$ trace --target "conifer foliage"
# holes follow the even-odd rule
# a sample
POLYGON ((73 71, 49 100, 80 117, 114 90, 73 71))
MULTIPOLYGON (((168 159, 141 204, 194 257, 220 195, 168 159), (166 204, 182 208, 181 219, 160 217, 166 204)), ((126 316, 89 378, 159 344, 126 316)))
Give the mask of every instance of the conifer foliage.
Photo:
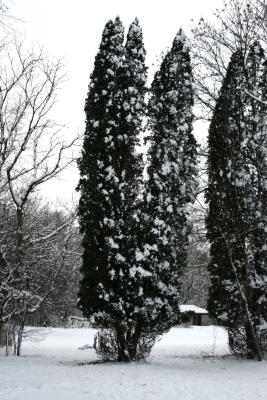
POLYGON ((196 186, 196 142, 192 133, 193 105, 192 75, 188 43, 183 32, 180 30, 153 81, 148 110, 150 137, 148 180, 143 191, 143 166, 142 157, 136 151, 146 111, 145 97, 146 93, 146 80, 145 53, 141 30, 137 18, 130 26, 125 45, 123 45, 123 28, 118 18, 106 25, 92 75, 85 107, 86 119, 86 128, 82 156, 79 162, 80 178, 79 189, 81 193, 79 211, 84 250, 79 304, 84 313, 95 327, 102 329, 97 337, 100 356, 115 357, 120 361, 136 360, 146 356, 157 337, 179 320, 179 299, 180 275, 186 263, 187 253, 188 229, 186 206, 194 200, 196 186), (143 192, 144 202, 139 196, 143 192))
POLYGON ((211 284, 209 300, 209 311, 220 323, 228 328, 229 332, 242 331, 244 336, 247 356, 261 358, 260 340, 259 338, 261 326, 266 318, 267 269, 266 264, 266 230, 264 234, 266 222, 266 180, 267 176, 266 161, 266 106, 263 101, 265 94, 265 77, 266 69, 263 50, 258 43, 253 43, 247 57, 240 51, 235 52, 231 58, 215 109, 209 130, 208 185, 206 196, 209 203, 207 222, 208 238, 211 244, 211 261, 209 267, 211 278, 211 284))
POLYGON ((142 128, 142 119, 145 107, 144 102, 146 77, 145 56, 141 29, 137 19, 131 24, 125 47, 123 28, 118 17, 115 22, 109 21, 104 30, 100 47, 95 63, 85 107, 86 125, 84 144, 79 166, 81 176, 79 186, 80 194, 79 215, 84 248, 81 283, 79 293, 79 304, 85 314, 97 328, 112 329, 116 336, 119 361, 135 358, 136 345, 132 346, 132 334, 135 338, 135 326, 133 312, 137 288, 135 278, 130 270, 130 261, 132 257, 135 240, 135 234, 132 228, 137 196, 140 190, 140 184, 143 168, 141 155, 137 154, 138 136, 142 128))
POLYGON ((251 277, 251 285, 253 289, 253 311, 257 317, 256 325, 259 330, 260 322, 267 321, 267 227, 267 127, 266 123, 267 119, 267 65, 266 56, 262 48, 257 41, 251 47, 247 62, 247 79, 248 83, 247 96, 248 102, 246 123, 248 134, 246 145, 247 175, 247 195, 246 206, 250 228, 248 233, 249 253, 249 257, 253 273, 251 277))
POLYGON ((150 147, 148 151, 148 179, 145 186, 143 213, 143 238, 136 255, 136 259, 144 279, 144 303, 150 330, 155 332, 155 336, 162 333, 179 321, 179 293, 181 281, 181 274, 186 264, 189 228, 187 220, 187 206, 194 201, 197 184, 196 176, 197 152, 196 142, 192 132, 193 112, 192 113, 193 101, 192 75, 188 42, 181 29, 175 38, 171 49, 164 58, 159 70, 155 75, 151 89, 151 94, 148 109, 150 135, 148 138, 150 142, 150 147))

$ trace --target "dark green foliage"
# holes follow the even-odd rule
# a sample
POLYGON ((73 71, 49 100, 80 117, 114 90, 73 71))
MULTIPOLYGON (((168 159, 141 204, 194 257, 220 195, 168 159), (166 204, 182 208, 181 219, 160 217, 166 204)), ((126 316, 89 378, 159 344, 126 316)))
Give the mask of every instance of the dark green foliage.
POLYGON ((245 150, 248 177, 246 187, 247 194, 246 199, 246 208, 247 218, 249 225, 248 237, 249 249, 249 260, 252 272, 250 277, 253 290, 252 298, 254 313, 257 318, 257 325, 259 325, 262 317, 267 321, 267 284, 266 280, 267 276, 267 231, 266 227, 267 223, 267 131, 266 127, 267 109, 267 64, 264 52, 259 43, 255 42, 251 47, 247 62, 247 84, 248 88, 247 95, 247 140, 245 150))
POLYGON ((85 106, 86 120, 86 127, 82 155, 79 161, 80 176, 79 189, 81 193, 79 208, 80 224, 83 237, 84 255, 83 253, 82 279, 79 294, 79 303, 84 313, 88 318, 99 311, 98 324, 105 324, 106 312, 110 303, 109 293, 118 283, 112 282, 115 272, 111 274, 112 270, 111 266, 114 261, 114 251, 118 246, 116 240, 119 234, 118 217, 118 207, 120 203, 119 178, 115 169, 118 161, 115 147, 117 143, 118 107, 118 93, 117 82, 124 52, 123 45, 123 28, 120 21, 109 21, 104 30, 99 51, 96 57, 94 69, 91 78, 88 95, 85 106))
MULTIPOLYGON (((211 262, 209 267, 211 274, 211 287, 208 307, 212 317, 216 317, 223 322, 227 319, 229 325, 238 323, 237 318, 244 315, 243 306, 234 276, 234 272, 231 263, 231 257, 241 261, 244 257, 242 247, 242 237, 236 230, 238 225, 244 222, 242 216, 239 202, 243 197, 239 188, 232 184, 232 171, 236 171, 236 165, 242 155, 239 148, 244 138, 244 127, 241 123, 244 110, 242 100, 243 92, 239 89, 242 85, 244 62, 241 52, 236 52, 231 59, 209 129, 209 146, 208 167, 209 183, 206 195, 209 202, 209 211, 207 220, 208 238, 211 243, 211 262), (227 248, 231 243, 231 250, 227 248)), ((243 233, 243 227, 239 232, 243 233)))
POLYGON ((194 198, 196 187, 196 142, 192 132, 193 115, 192 111, 193 103, 192 76, 189 49, 184 33, 180 30, 175 38, 171 49, 163 59, 160 69, 155 75, 151 89, 151 95, 149 103, 149 113, 150 147, 148 153, 148 179, 145 186, 142 225, 142 237, 140 241, 136 259, 137 263, 142 269, 146 316, 147 323, 156 334, 161 334, 179 321, 179 295, 181 274, 186 264, 188 241, 188 228, 186 207, 194 198))
POLYGON ((256 354, 255 341, 252 337, 254 332, 258 336, 260 331, 260 326, 263 321, 266 307, 266 278, 267 274, 266 265, 266 254, 264 255, 264 221, 266 213, 266 202, 264 203, 264 180, 266 180, 266 148, 263 144, 266 139, 264 129, 264 120, 266 116, 266 106, 258 99, 263 99, 262 83, 264 78, 264 55, 259 43, 254 43, 246 59, 240 50, 233 54, 223 83, 210 126, 209 135, 208 173, 209 179, 206 195, 209 206, 207 221, 208 238, 211 244, 211 261, 209 267, 211 278, 211 283, 208 306, 211 316, 217 318, 218 322, 227 327, 233 336, 232 332, 243 330, 246 334, 248 352, 253 358, 256 354))
POLYGON ((82 156, 79 162, 81 176, 79 187, 81 193, 79 212, 84 251, 83 257, 82 278, 79 293, 79 304, 85 314, 97 328, 113 329, 116 334, 119 349, 118 360, 125 360, 129 358, 128 343, 135 341, 136 319, 134 312, 134 302, 140 290, 135 275, 131 270, 131 262, 135 252, 136 234, 134 218, 136 213, 136 201, 140 188, 143 167, 141 155, 135 152, 139 141, 138 135, 141 131, 145 105, 144 101, 146 76, 145 55, 142 39, 142 32, 136 19, 130 27, 125 48, 123 44, 123 28, 118 17, 115 22, 111 21, 106 25, 92 75, 85 107, 86 119, 86 129, 82 156))

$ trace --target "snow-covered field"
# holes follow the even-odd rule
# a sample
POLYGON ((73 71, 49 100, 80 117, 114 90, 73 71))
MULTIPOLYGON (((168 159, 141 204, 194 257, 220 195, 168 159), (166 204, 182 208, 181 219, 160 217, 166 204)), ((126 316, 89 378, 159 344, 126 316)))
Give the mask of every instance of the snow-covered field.
POLYGON ((113 363, 99 364, 86 364, 97 359, 92 349, 78 349, 87 344, 92 344, 94 332, 90 329, 42 329, 43 341, 25 341, 23 349, 23 356, 19 358, 9 357, 0 357, 0 400, 7 400, 122 400, 254 400, 267 400, 267 361, 260 363, 254 361, 236 360, 228 355, 227 338, 223 329, 212 327, 190 327, 188 328, 174 328, 157 343, 149 360, 142 363, 120 364, 113 363))

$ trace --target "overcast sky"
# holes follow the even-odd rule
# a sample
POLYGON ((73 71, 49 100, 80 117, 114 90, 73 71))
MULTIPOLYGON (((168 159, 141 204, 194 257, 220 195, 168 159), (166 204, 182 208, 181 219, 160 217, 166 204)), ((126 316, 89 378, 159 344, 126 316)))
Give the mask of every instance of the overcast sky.
MULTIPOLYGON (((84 128, 84 116, 83 109, 90 74, 92 70, 95 56, 98 49, 104 24, 110 19, 120 16, 126 29, 137 15, 143 29, 144 41, 147 52, 147 64, 152 74, 153 69, 152 65, 156 63, 159 56, 170 45, 177 31, 182 27, 188 35, 193 19, 197 21, 201 17, 210 18, 217 7, 221 7, 224 0, 86 0, 12 0, 11 13, 24 22, 18 24, 20 30, 25 33, 28 42, 39 44, 44 47, 47 54, 52 57, 64 57, 66 71, 68 75, 68 80, 64 85, 59 95, 56 111, 56 118, 61 122, 65 122, 69 127, 65 135, 75 134, 77 131, 82 132, 84 128)), ((57 198, 70 199, 77 183, 78 174, 72 169, 59 180, 48 185, 45 191, 49 191, 48 198, 53 200, 57 198)))

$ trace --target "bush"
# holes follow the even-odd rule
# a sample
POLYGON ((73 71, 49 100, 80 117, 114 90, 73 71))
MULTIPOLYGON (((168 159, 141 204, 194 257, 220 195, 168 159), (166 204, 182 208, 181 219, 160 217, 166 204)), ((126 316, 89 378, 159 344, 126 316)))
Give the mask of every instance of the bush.
MULTIPOLYGON (((97 354, 102 360, 107 361, 118 361, 118 343, 117 336, 115 331, 111 329, 102 329, 97 332, 94 338, 94 344, 93 346, 97 354)), ((137 343, 136 351, 131 352, 131 343, 127 343, 128 347, 129 361, 137 361, 144 360, 148 357, 155 342, 157 338, 154 334, 142 334, 139 338, 138 345, 137 343)))
POLYGON ((118 354, 118 348, 116 338, 116 336, 113 330, 103 329, 104 330, 100 330, 95 334, 94 338, 94 342, 93 346, 96 351, 97 354, 102 360, 107 361, 113 361, 117 360, 118 354))
POLYGON ((228 328, 228 341, 230 350, 232 354, 242 356, 246 356, 248 352, 246 336, 245 327, 241 326, 237 326, 239 327, 234 327, 228 328))

